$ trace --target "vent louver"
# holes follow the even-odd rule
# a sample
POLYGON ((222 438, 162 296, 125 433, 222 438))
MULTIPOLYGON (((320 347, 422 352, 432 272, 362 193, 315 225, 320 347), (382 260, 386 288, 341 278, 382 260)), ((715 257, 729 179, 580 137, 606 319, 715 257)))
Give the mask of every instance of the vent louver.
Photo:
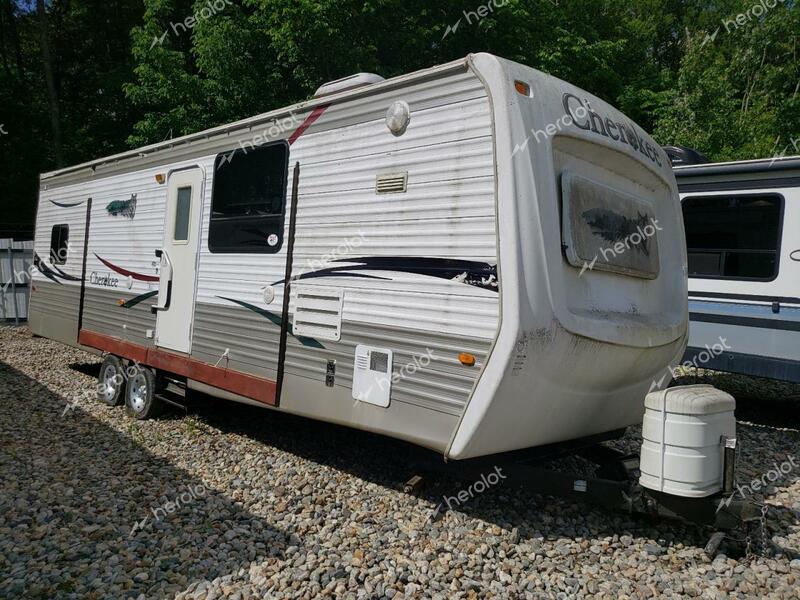
POLYGON ((297 336, 305 336, 317 339, 339 341, 341 336, 341 325, 344 290, 339 288, 327 288, 307 286, 296 288, 296 292, 293 326, 293 334, 297 336))
POLYGON ((408 172, 404 172, 402 173, 397 173, 378 175, 376 179, 376 194, 405 193, 407 190, 408 172))

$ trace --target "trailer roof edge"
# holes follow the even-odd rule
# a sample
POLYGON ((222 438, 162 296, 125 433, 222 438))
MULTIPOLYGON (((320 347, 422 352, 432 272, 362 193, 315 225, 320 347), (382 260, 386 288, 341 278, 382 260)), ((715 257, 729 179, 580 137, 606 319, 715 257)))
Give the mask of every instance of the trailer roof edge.
POLYGON ((756 174, 767 174, 793 170, 800 170, 800 156, 787 157, 716 163, 680 166, 673 168, 676 178, 703 177, 717 175, 756 174))
POLYGON ((50 180, 69 174, 84 170, 91 169, 104 165, 151 155, 178 145, 185 145, 200 140, 215 136, 227 134, 241 129, 255 126, 274 120, 292 112, 311 110, 317 107, 334 103, 398 86, 410 82, 437 76, 446 72, 468 68, 471 54, 457 60, 387 79, 381 82, 299 102, 251 117, 194 133, 86 162, 41 174, 40 181, 50 180))

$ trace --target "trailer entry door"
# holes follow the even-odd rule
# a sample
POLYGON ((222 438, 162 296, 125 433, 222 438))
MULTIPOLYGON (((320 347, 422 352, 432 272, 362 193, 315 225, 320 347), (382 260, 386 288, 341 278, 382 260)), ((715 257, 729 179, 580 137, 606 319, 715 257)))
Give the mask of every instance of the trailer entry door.
POLYGON ((160 254, 160 277, 155 338, 156 345, 163 348, 188 354, 191 349, 192 320, 194 312, 197 260, 199 244, 202 190, 205 176, 200 168, 192 168, 171 173, 168 183, 168 195, 164 242, 160 254))

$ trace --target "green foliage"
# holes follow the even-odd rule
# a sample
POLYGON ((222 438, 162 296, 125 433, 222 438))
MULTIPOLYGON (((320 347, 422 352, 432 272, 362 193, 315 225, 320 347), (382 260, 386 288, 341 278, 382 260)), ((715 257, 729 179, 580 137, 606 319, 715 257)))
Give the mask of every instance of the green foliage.
POLYGON ((716 25, 720 27, 717 37, 704 43, 705 35, 695 34, 687 38, 676 85, 667 92, 665 101, 657 111, 655 135, 663 143, 679 143, 704 150, 713 160, 730 160, 764 157, 781 152, 800 132, 800 59, 798 45, 800 41, 800 10, 794 5, 780 4, 761 18, 737 27, 734 17, 752 6, 730 1, 716 25))
MULTIPOLYGON (((70 164, 167 139, 263 112, 310 97, 320 84, 358 71, 371 71, 389 77, 459 58, 471 52, 487 51, 544 70, 609 100, 663 142, 693 146, 716 160, 771 156, 800 136, 798 36, 800 32, 800 7, 788 0, 762 15, 754 0, 470 0, 198 0, 48 0, 47 38, 52 56, 63 141, 61 153, 70 164)), ((44 75, 40 24, 33 1, 0 0, 0 121, 10 133, 0 137, 0 157, 6 177, 0 193, 4 213, 31 225, 39 172, 56 168, 52 108, 44 75)))

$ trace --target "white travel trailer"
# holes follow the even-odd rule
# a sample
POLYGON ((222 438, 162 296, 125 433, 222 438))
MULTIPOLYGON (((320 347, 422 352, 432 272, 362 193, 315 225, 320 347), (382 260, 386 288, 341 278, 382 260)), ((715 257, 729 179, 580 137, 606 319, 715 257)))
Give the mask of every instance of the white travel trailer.
POLYGON ((658 144, 621 113, 589 93, 533 69, 484 53, 389 80, 365 73, 323 86, 313 99, 260 116, 43 175, 36 230, 36 267, 30 309, 33 333, 103 353, 101 398, 112 405, 123 401, 137 419, 155 415, 165 390, 188 389, 405 439, 458 460, 606 434, 642 421, 644 398, 655 378, 684 354, 688 324, 685 240, 677 189, 670 163, 658 144), (122 364, 133 370, 123 385, 122 364))
POLYGON ((800 157, 781 158, 675 167, 675 172, 681 194, 688 247, 690 326, 690 340, 685 359, 709 368, 800 383, 800 157), (720 343, 721 337, 727 347, 725 352, 706 352, 706 348, 720 343))

